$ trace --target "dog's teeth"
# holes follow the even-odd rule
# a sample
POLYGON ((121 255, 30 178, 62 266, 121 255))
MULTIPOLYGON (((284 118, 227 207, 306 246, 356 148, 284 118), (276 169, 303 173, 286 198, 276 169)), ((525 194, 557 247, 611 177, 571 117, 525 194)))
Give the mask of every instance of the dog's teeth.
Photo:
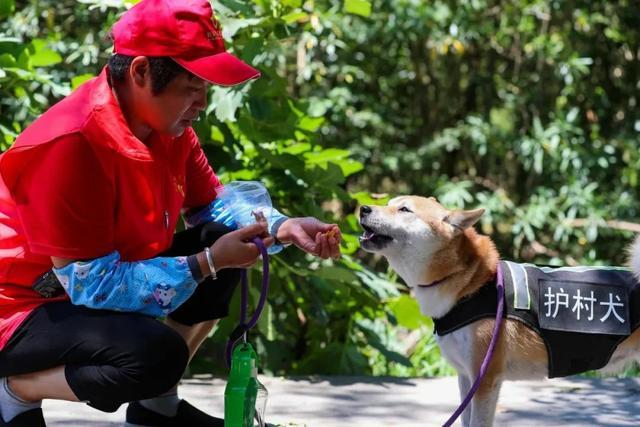
POLYGON ((371 239, 374 235, 374 233, 370 231, 365 231, 362 236, 363 240, 367 240, 371 239))

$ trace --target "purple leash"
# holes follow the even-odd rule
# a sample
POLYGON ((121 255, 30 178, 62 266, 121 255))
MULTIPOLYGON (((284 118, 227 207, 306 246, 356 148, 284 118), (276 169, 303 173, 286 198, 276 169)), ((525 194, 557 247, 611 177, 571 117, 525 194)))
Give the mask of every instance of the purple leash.
POLYGON ((496 275, 497 275, 496 285, 498 293, 497 313, 492 336, 488 349, 481 366, 477 377, 473 385, 460 405, 447 421, 443 425, 443 427, 450 427, 462 413, 471 401, 486 373, 489 365, 494 353, 503 317, 504 301, 504 286, 502 272, 500 264, 498 262, 496 275))
POLYGON ((242 338, 246 339, 246 333, 257 324, 259 318, 266 302, 269 285, 269 258, 266 247, 263 242, 258 236, 251 240, 258 248, 262 256, 262 286, 259 300, 254 313, 248 322, 246 320, 247 316, 248 296, 248 281, 246 269, 241 271, 241 296, 240 319, 240 323, 232 332, 226 346, 226 359, 227 367, 230 368, 231 359, 233 350, 237 342, 242 338))

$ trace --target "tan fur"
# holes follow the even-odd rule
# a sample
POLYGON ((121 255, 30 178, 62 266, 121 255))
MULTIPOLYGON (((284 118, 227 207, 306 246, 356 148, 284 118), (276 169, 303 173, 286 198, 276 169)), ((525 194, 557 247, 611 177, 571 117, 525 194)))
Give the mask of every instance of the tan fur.
MULTIPOLYGON (((431 197, 403 196, 390 201, 388 206, 370 207, 368 213, 361 213, 361 224, 376 235, 388 236, 393 239, 376 243, 375 239, 363 238, 362 249, 383 254, 391 265, 412 289, 424 315, 438 318, 444 315, 462 298, 476 292, 494 277, 499 259, 499 254, 490 238, 477 233, 472 227, 483 211, 449 211, 431 197), (420 286, 433 283, 441 281, 436 287, 425 288, 420 286)), ((492 426, 501 383, 505 380, 545 378, 548 371, 547 351, 541 336, 520 322, 504 318, 494 355, 486 375, 472 401, 462 417, 463 426, 483 427, 492 426)), ((461 400, 477 376, 490 342, 495 321, 491 319, 482 319, 437 339, 446 358, 458 370, 461 400)), ((640 328, 619 345, 603 372, 614 372, 624 368, 630 361, 637 360, 640 353, 640 328)), ((636 275, 640 279, 640 237, 630 249, 630 264, 636 275)))

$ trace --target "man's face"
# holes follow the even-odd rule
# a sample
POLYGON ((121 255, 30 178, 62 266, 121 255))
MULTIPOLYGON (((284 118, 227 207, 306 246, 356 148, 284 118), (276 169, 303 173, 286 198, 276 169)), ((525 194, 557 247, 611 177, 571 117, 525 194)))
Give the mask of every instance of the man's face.
POLYGON ((161 93, 156 95, 152 93, 150 81, 145 85, 138 102, 138 114, 152 129, 162 134, 178 137, 184 133, 185 129, 191 126, 193 120, 197 119, 201 111, 206 108, 208 83, 201 79, 185 72, 178 75, 169 83, 161 93))

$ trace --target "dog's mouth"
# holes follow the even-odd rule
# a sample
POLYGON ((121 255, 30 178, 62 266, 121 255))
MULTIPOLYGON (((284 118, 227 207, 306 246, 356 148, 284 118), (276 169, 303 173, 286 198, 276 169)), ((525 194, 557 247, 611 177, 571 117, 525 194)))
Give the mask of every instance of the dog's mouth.
POLYGON ((368 226, 361 224, 364 230, 363 234, 361 235, 359 239, 361 243, 372 243, 378 245, 386 243, 391 241, 394 239, 390 236, 386 235, 380 233, 368 226))

